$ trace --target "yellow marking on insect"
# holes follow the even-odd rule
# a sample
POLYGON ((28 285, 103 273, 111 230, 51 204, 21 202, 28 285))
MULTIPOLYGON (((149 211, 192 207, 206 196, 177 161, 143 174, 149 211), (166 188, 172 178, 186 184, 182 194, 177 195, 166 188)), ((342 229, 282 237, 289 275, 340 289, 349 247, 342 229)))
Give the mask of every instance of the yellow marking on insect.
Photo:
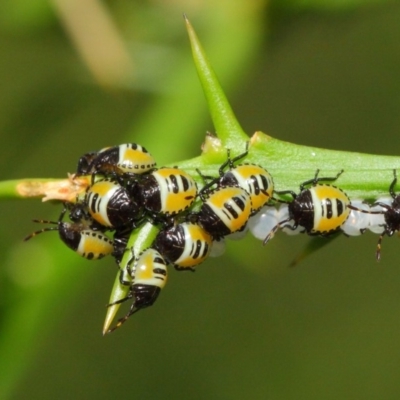
POLYGON ((113 246, 112 243, 102 239, 97 236, 92 236, 94 235, 90 234, 86 236, 85 235, 84 248, 84 252, 86 253, 101 254, 108 255, 106 254, 111 254, 113 250, 113 246))
POLYGON ((314 229, 315 231, 326 232, 338 229, 346 220, 351 210, 347 209, 339 216, 335 217, 333 217, 329 219, 325 217, 321 218, 317 225, 314 229))
POLYGON ((342 200, 345 204, 349 204, 349 200, 345 193, 343 192, 339 189, 333 186, 327 185, 320 185, 313 188, 315 192, 319 199, 323 200, 324 199, 334 199, 334 198, 342 200))
POLYGON ((188 196, 186 191, 185 193, 169 193, 165 200, 165 211, 172 214, 177 213, 185 209, 190 206, 193 202, 196 194, 188 196))
POLYGON ((231 221, 231 225, 230 230, 231 228, 232 233, 237 231, 241 229, 247 222, 250 216, 251 210, 251 208, 250 207, 246 207, 244 211, 239 216, 239 217, 231 221))
POLYGON ((130 148, 126 148, 124 154, 123 159, 131 161, 134 164, 149 164, 153 165, 154 164, 154 160, 152 156, 148 153, 130 148))
POLYGON ((189 225, 188 224, 188 228, 190 240, 195 241, 200 241, 205 242, 211 245, 212 241, 212 239, 210 235, 202 228, 199 225, 193 224, 189 225))
POLYGON ((243 177, 247 179, 254 175, 265 175, 266 171, 262 168, 256 165, 253 165, 248 164, 244 165, 240 165, 236 167, 236 169, 243 177))
POLYGON ((195 259, 195 258, 188 257, 184 262, 180 261, 179 262, 179 267, 187 268, 194 267, 198 265, 203 262, 206 257, 200 257, 195 259))
POLYGON ((102 225, 105 226, 112 226, 109 220, 105 218, 104 217, 101 213, 95 213, 91 212, 91 214, 92 218, 102 225))
POLYGON ((90 189, 91 192, 104 196, 109 195, 109 191, 117 186, 113 183, 109 181, 99 181, 95 183, 90 189))
POLYGON ((154 273, 153 275, 154 262, 152 252, 148 252, 141 255, 139 259, 140 263, 138 262, 135 269, 135 280, 148 280, 152 278, 153 278, 154 273))
POLYGON ((236 196, 241 197, 243 197, 243 190, 239 188, 235 187, 227 187, 218 190, 210 194, 209 201, 211 203, 216 207, 222 209, 220 208, 224 208, 225 203, 230 200, 234 197, 236 196))
POLYGON ((190 176, 183 171, 179 169, 175 168, 161 168, 154 174, 158 174, 161 177, 165 179, 170 177, 172 175, 180 175, 185 177, 189 179, 193 179, 190 176))

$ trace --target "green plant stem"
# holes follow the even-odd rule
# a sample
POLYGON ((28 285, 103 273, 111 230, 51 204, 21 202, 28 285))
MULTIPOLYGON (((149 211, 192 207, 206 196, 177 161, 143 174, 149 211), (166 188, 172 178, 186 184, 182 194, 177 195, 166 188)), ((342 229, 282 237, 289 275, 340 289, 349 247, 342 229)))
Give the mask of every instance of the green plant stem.
POLYGON ((29 184, 32 189, 36 186, 39 186, 44 183, 52 181, 56 181, 59 179, 43 178, 26 178, 28 179, 8 180, 4 181, 0 181, 0 199, 7 199, 28 198, 30 197, 37 198, 42 196, 33 192, 33 190, 29 193, 23 194, 19 188, 21 185, 25 185, 29 184))

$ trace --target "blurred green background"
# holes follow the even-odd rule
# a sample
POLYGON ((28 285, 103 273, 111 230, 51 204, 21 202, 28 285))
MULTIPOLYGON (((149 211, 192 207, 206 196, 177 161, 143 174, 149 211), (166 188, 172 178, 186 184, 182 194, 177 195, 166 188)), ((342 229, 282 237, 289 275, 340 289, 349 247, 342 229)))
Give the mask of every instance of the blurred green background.
MULTIPOLYGON (((193 63, 181 13, 187 12, 244 129, 250 134, 259 129, 277 138, 301 144, 379 154, 398 155, 400 115, 400 3, 396 1, 184 1, 131 1, 5 0, 0 3, 0 134, 2 146, 0 168, 1 180, 31 177, 63 177, 74 170, 80 154, 130 140, 146 145, 160 165, 197 156, 206 131, 213 128, 193 63)), ((62 207, 36 201, 5 200, 1 204, 0 248, 3 259, 0 271, 0 399, 108 399, 118 397, 149 399, 397 399, 400 391, 400 345, 397 335, 400 328, 400 273, 397 256, 399 238, 384 239, 382 260, 378 266, 374 257, 377 236, 369 233, 357 238, 340 237, 295 268, 286 267, 310 239, 305 236, 289 237, 281 233, 265 248, 250 235, 240 242, 228 242, 225 256, 205 262, 195 274, 170 272, 168 284, 154 307, 137 314, 123 328, 104 338, 100 333, 116 269, 111 258, 96 262, 82 260, 60 243, 56 234, 46 234, 24 244, 22 238, 38 227, 29 221, 34 218, 56 218, 62 207)))

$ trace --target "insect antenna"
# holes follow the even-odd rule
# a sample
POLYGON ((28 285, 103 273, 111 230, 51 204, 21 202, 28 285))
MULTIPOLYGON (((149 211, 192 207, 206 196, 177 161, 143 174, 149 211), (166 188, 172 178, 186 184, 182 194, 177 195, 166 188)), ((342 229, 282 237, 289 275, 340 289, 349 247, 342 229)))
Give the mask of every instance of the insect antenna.
POLYGON ((27 236, 23 239, 23 241, 27 241, 39 234, 50 231, 58 231, 59 229, 59 222, 46 220, 38 220, 34 219, 33 222, 37 223, 48 224, 53 224, 58 226, 53 227, 49 227, 43 228, 32 233, 27 236))
POLYGON ((123 325, 129 318, 129 317, 141 309, 139 308, 137 308, 133 305, 130 310, 124 317, 120 318, 114 327, 108 330, 107 330, 106 334, 112 333, 114 331, 123 325))
POLYGON ((53 231, 59 231, 60 225, 61 224, 65 214, 67 210, 67 208, 66 204, 64 204, 64 208, 61 213, 59 218, 58 221, 54 221, 38 219, 34 219, 33 222, 43 224, 49 224, 58 225, 55 227, 49 227, 38 230, 32 233, 23 239, 23 241, 25 241, 29 240, 35 236, 44 232, 53 231))

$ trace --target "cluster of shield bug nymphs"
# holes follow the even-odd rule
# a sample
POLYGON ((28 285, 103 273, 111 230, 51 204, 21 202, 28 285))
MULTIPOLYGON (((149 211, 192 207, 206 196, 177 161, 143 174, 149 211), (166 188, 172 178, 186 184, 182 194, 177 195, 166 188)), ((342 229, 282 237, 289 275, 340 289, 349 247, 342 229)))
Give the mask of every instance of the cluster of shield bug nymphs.
POLYGON ((265 244, 271 240, 279 228, 289 234, 305 233, 311 235, 328 236, 341 231, 350 236, 360 235, 367 230, 380 234, 375 258, 380 259, 382 239, 384 235, 390 236, 400 229, 400 195, 396 195, 394 188, 397 181, 396 170, 389 188, 390 197, 379 200, 372 204, 350 199, 342 190, 331 184, 339 178, 343 171, 332 177, 319 177, 318 169, 313 178, 300 184, 299 192, 274 190, 273 179, 269 172, 261 166, 242 162, 248 150, 231 159, 228 149, 227 160, 220 166, 216 177, 205 176, 198 169, 196 179, 203 181, 203 187, 199 190, 195 179, 185 171, 176 167, 156 167, 155 159, 146 149, 138 144, 128 143, 85 154, 79 160, 75 177, 90 176, 90 182, 84 194, 76 198, 74 202, 65 202, 58 221, 33 220, 51 225, 35 232, 25 238, 26 241, 40 233, 53 230, 58 231, 60 239, 71 249, 86 259, 93 260, 109 255, 113 256, 119 266, 126 251, 131 252, 129 261, 120 274, 120 283, 129 287, 128 295, 117 303, 132 299, 132 304, 129 311, 108 333, 121 326, 133 313, 154 303, 167 280, 167 266, 172 265, 179 271, 192 271, 209 256, 216 256, 223 252, 224 239, 240 235, 248 230, 265 244), (133 231, 149 221, 160 229, 151 246, 138 254, 127 248, 128 240, 133 231), (291 196, 291 201, 280 199, 282 195, 291 196), (69 222, 63 221, 67 213, 69 222))

